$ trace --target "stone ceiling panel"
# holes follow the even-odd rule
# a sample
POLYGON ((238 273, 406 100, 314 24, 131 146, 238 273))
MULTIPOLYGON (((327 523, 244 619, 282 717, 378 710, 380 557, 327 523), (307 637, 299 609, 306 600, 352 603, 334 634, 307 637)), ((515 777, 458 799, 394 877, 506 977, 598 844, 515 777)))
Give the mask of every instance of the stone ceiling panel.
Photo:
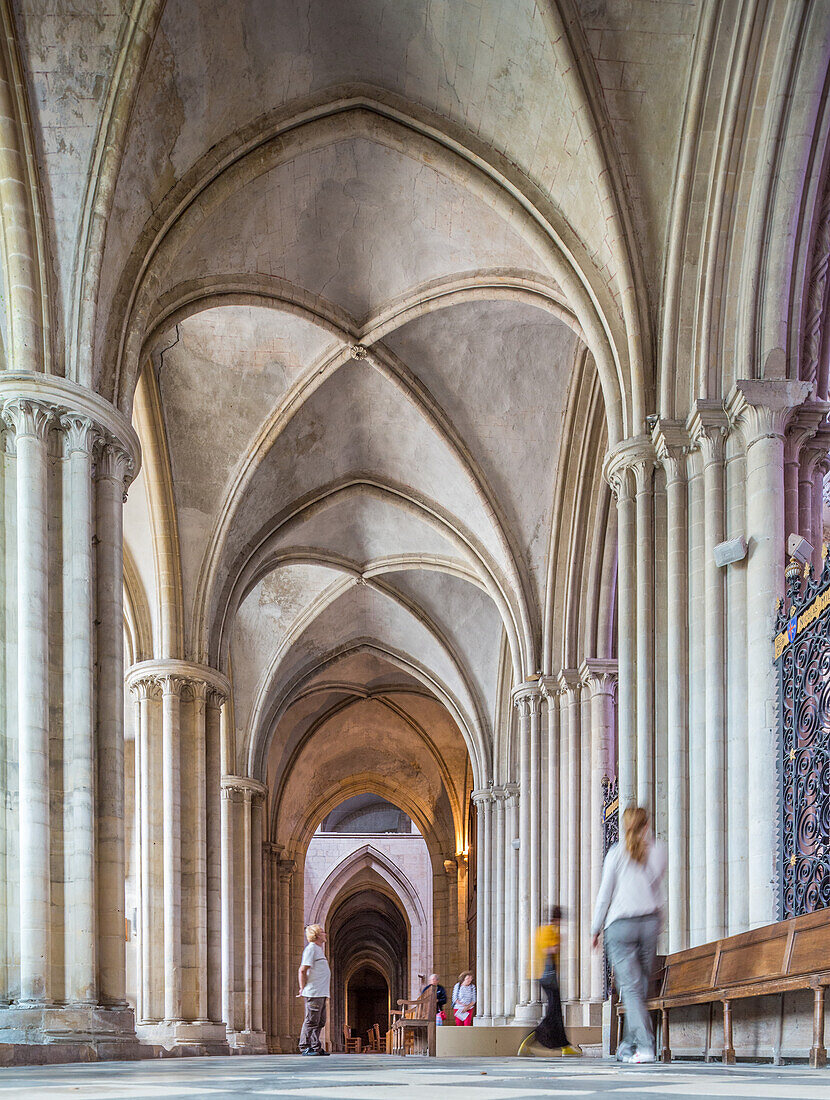
POLYGON ((542 606, 555 480, 568 387, 577 346, 577 336, 559 320, 529 305, 506 302, 470 302, 418 318, 387 338, 387 343, 402 360, 410 364, 448 415, 485 474, 535 580, 536 599, 542 606))
POLYGON ((226 200, 212 217, 208 218, 180 252, 166 278, 165 289, 204 273, 231 274, 245 273, 278 277, 333 303, 361 322, 390 300, 397 299, 421 284, 468 271, 500 267, 546 271, 540 258, 507 221, 480 198, 438 169, 368 139, 350 138, 304 154, 250 181, 226 200))

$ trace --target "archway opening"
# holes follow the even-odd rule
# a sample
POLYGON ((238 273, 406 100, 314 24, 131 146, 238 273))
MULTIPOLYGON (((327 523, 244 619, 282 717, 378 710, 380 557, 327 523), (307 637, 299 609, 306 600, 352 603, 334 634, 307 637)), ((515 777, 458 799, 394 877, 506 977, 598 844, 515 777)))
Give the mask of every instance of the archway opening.
POLYGON ((375 1024, 379 1024, 383 1033, 387 1030, 387 1022, 390 1005, 389 985, 385 977, 375 965, 362 965, 348 980, 346 992, 346 1020, 356 1035, 364 1040, 375 1024))
POLYGON ((331 992, 331 1036, 336 1047, 341 1046, 344 1025, 348 1024, 356 1035, 365 1041, 367 1030, 377 1022, 385 1031, 388 1027, 388 1004, 405 995, 409 953, 409 931, 404 914, 395 899, 375 888, 359 888, 335 905, 328 920, 329 952, 334 979, 331 992), (369 967, 384 977, 387 989, 386 1001, 381 1003, 376 980, 375 987, 357 984, 356 990, 374 988, 376 992, 370 996, 360 995, 350 1001, 351 978, 369 967), (364 1027, 364 1017, 371 1009, 376 1015, 382 1007, 381 1017, 371 1019, 364 1027), (349 1011, 360 1007, 360 1016, 349 1011))

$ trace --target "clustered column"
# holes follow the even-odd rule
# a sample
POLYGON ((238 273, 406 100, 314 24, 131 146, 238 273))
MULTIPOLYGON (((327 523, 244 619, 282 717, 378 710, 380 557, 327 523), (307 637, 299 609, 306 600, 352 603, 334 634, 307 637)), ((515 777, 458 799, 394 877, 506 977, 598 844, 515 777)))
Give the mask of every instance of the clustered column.
POLYGON ((224 775, 221 780, 222 807, 221 818, 222 840, 223 907, 222 918, 224 951, 223 958, 223 999, 228 1038, 231 1048, 246 1053, 265 1053, 267 1049, 264 1015, 262 972, 263 960, 263 844, 265 832, 265 803, 267 791, 263 784, 248 777, 224 775))
POLYGON ((606 476, 618 502, 618 567, 619 739, 617 769, 621 807, 636 799, 650 810, 668 846, 668 949, 676 950, 777 919, 777 805, 776 685, 771 642, 777 599, 782 592, 785 536, 795 529, 819 549, 821 521, 818 487, 827 458, 826 404, 809 401, 810 385, 798 382, 755 380, 738 382, 726 403, 697 401, 685 421, 657 420, 651 436, 625 440, 606 457, 606 476), (729 563, 718 567, 714 549, 727 540, 736 540, 729 563), (660 788, 654 785, 655 761, 663 768, 660 788), (655 619, 655 605, 667 610, 655 619), (666 715, 656 728, 654 714, 666 715))
POLYGON ((134 1042, 134 1019, 125 999, 124 905, 122 512, 125 490, 139 463, 139 443, 128 421, 106 401, 61 378, 11 373, 0 379, 0 417, 5 443, 1 474, 5 529, 16 534, 0 543, 5 595, 0 633, 5 681, 0 692, 0 736, 5 764, 2 829, 7 839, 0 960, 1 988, 0 1037, 6 1041, 43 1042, 45 1026, 52 1038, 93 1044, 102 1052, 112 1053, 134 1042))
POLYGON ((534 681, 521 685, 513 691, 513 698, 518 715, 520 786, 519 815, 519 976, 520 998, 514 1013, 518 1020, 537 1021, 541 1013, 541 1002, 539 998, 538 976, 532 975, 532 951, 535 932, 541 921, 542 886, 541 871, 541 713, 542 693, 540 684, 534 681))
POLYGON ((139 866, 142 905, 139 922, 139 1035, 151 1041, 207 1052, 228 1052, 221 1002, 221 937, 220 712, 229 689, 226 678, 213 669, 183 661, 146 661, 132 667, 126 679, 138 707, 137 758, 140 774, 138 810, 139 866))

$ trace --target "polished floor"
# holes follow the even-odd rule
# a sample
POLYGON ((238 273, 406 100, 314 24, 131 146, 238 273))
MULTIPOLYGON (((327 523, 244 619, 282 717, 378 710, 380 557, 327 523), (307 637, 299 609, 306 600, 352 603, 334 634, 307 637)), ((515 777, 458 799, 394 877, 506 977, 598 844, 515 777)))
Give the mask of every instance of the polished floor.
POLYGON ((717 1066, 689 1065, 624 1067, 594 1059, 563 1064, 560 1060, 401 1060, 383 1056, 338 1056, 322 1060, 296 1057, 259 1057, 169 1060, 150 1062, 0 1069, 0 1098, 88 1098, 95 1100, 151 1100, 156 1098, 287 1097, 315 1100, 538 1100, 542 1097, 594 1097, 617 1096, 621 1098, 748 1097, 770 1100, 801 1098, 830 1098, 830 1070, 811 1071, 803 1067, 739 1066, 726 1069, 717 1066))

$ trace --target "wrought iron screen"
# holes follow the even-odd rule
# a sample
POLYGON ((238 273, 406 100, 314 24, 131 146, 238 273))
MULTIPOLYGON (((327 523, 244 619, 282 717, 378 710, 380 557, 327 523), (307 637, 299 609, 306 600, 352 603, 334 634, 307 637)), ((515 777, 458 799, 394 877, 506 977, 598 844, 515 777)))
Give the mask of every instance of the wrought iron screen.
POLYGON ((787 918, 830 907, 830 560, 825 547, 821 577, 814 578, 810 569, 805 577, 794 560, 787 568, 786 599, 779 604, 775 643, 775 656, 779 677, 779 752, 781 792, 781 853, 782 917, 787 918))
MULTIPOLYGON (((617 778, 611 779, 604 777, 602 781, 603 807, 602 805, 603 855, 605 856, 612 845, 619 841, 619 810, 618 787, 617 778)), ((611 971, 606 952, 604 962, 605 981, 604 998, 609 998, 611 991, 611 971)))

